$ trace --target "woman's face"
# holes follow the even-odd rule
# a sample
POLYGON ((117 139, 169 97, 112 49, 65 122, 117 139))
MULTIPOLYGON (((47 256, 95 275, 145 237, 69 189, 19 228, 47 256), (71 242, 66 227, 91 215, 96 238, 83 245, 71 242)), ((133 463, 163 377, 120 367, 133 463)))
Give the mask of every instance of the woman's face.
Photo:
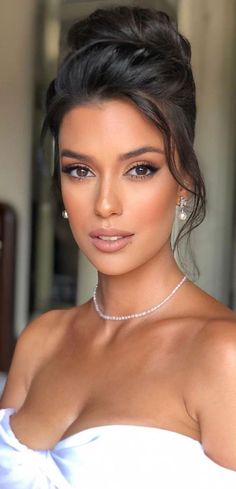
POLYGON ((157 257, 164 248, 168 248, 177 200, 178 186, 168 168, 164 152, 163 138, 157 128, 130 102, 115 100, 75 107, 65 115, 61 124, 59 136, 59 148, 61 172, 61 185, 64 204, 67 211, 72 232, 78 245, 99 272, 113 275, 125 273, 134 269, 157 257))

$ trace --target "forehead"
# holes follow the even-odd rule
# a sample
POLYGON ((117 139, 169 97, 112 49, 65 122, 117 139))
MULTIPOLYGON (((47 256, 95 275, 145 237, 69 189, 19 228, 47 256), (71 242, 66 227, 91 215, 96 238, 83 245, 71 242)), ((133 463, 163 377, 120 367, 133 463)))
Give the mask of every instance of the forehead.
POLYGON ((66 113, 61 124, 59 134, 59 146, 70 145, 83 145, 88 146, 92 149, 98 145, 117 145, 120 149, 121 145, 132 147, 138 144, 159 144, 163 149, 163 139, 161 134, 153 122, 148 119, 134 103, 128 101, 118 100, 111 100, 107 101, 97 102, 77 106, 66 113))

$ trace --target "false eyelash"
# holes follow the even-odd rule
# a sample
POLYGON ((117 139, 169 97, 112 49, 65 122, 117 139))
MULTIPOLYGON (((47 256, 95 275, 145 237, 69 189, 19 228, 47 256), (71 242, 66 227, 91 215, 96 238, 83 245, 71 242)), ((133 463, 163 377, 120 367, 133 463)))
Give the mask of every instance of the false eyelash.
POLYGON ((73 170, 79 168, 89 169, 87 167, 79 164, 68 164, 70 165, 66 165, 61 168, 61 171, 65 173, 69 173, 73 170))
POLYGON ((150 177, 154 175, 159 169, 159 167, 153 165, 148 162, 141 162, 138 164, 136 164, 130 167, 126 172, 126 174, 138 167, 145 167, 152 172, 146 175, 142 175, 130 176, 132 178, 137 179, 141 179, 150 177))
MULTIPOLYGON (((160 168, 151 164, 152 163, 146 162, 142 162, 135 164, 128 169, 125 174, 131 178, 132 179, 139 180, 152 177, 160 168), (129 175, 129 172, 139 167, 146 167, 150 172, 149 174, 145 175, 129 175)), ((77 169, 84 169, 91 172, 90 168, 86 166, 81 164, 76 163, 74 164, 70 164, 62 167, 61 171, 66 174, 71 175, 72 171, 76 170, 77 169)), ((89 178, 85 175, 86 176, 81 176, 77 175, 79 176, 74 177, 75 179, 82 180, 89 178)))
MULTIPOLYGON (((72 164, 66 165, 62 167, 61 171, 66 174, 71 175, 71 173, 73 170, 80 169, 84 169, 90 171, 91 171, 87 166, 79 164, 75 163, 77 164, 72 164)), ((86 176, 77 176, 73 178, 79 179, 81 180, 86 178, 86 176)))

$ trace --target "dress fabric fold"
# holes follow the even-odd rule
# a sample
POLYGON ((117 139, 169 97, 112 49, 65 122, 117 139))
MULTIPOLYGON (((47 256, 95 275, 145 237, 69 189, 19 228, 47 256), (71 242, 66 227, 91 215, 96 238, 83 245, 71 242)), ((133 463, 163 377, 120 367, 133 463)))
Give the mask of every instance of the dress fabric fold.
POLYGON ((227 469, 217 464, 205 455, 201 443, 185 435, 159 428, 135 425, 108 425, 89 428, 58 442, 52 450, 33 450, 27 447, 16 438, 10 426, 10 417, 14 409, 0 409, 0 489, 154 489, 236 489, 236 471, 227 469))

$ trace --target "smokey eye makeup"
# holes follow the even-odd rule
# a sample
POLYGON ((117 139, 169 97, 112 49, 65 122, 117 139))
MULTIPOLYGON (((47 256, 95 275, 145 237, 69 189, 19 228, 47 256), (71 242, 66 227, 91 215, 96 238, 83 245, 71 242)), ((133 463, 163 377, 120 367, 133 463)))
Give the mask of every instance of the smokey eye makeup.
POLYGON ((63 165, 61 168, 61 172, 66 174, 74 178, 79 179, 83 179, 88 177, 95 176, 94 174, 87 166, 76 163, 77 164, 73 164, 63 165))
POLYGON ((160 169, 159 167, 152 164, 148 162, 139 162, 127 170, 126 175, 130 176, 131 178, 140 179, 151 177, 160 169))
MULTIPOLYGON (((140 162, 132 165, 124 174, 126 176, 130 178, 130 179, 139 180, 152 177, 156 173, 159 171, 160 167, 157 166, 149 162, 140 162)), ((82 180, 96 176, 94 173, 88 166, 76 163, 72 164, 63 165, 61 169, 62 173, 64 173, 78 180, 82 180)))

